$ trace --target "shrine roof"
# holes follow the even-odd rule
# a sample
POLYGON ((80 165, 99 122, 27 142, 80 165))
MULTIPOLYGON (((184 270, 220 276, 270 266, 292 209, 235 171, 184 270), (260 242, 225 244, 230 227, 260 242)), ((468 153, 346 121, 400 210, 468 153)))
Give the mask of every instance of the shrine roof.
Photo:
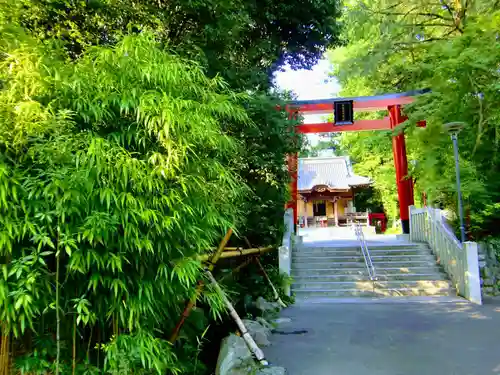
POLYGON ((349 190, 353 187, 370 185, 372 181, 366 177, 355 175, 348 157, 319 157, 317 158, 300 158, 298 162, 298 190, 304 192, 313 190, 315 186, 326 186, 330 189, 335 190, 349 190))

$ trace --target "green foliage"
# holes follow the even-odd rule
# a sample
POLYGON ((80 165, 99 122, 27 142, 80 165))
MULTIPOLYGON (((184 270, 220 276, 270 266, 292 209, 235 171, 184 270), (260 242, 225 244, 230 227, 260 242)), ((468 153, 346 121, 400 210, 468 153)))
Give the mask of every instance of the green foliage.
MULTIPOLYGON (((254 317, 259 316, 260 312, 255 310, 254 304, 258 297, 263 297, 269 301, 274 301, 275 297, 274 293, 261 270, 256 263, 251 263, 236 273, 225 279, 228 288, 233 291, 233 300, 238 309, 242 314, 254 317)), ((287 305, 294 303, 294 298, 286 295, 284 292, 286 286, 291 284, 292 280, 289 276, 280 272, 279 268, 275 264, 277 255, 272 253, 261 256, 260 260, 264 267, 268 276, 273 284, 277 289, 281 299, 287 305)))
MULTIPOLYGON (((284 208, 289 199, 288 185, 289 181, 289 174, 285 164, 284 156, 298 152, 302 144, 300 135, 296 134, 294 126, 297 122, 288 120, 288 114, 283 110, 277 110, 277 107, 284 108, 286 95, 279 93, 265 95, 261 93, 256 93, 245 103, 248 115, 255 125, 251 127, 236 127, 231 129, 244 144, 243 151, 238 157, 233 159, 235 167, 251 190, 244 204, 245 220, 241 225, 240 233, 246 236, 252 245, 262 245, 277 244, 281 241, 284 230, 284 208)), ((246 246, 246 242, 233 238, 237 245, 246 246)))
POLYGON ((373 181, 373 186, 376 192, 375 204, 381 202, 389 219, 394 220, 399 214, 398 209, 397 194, 394 164, 392 158, 392 152, 389 132, 360 132, 358 133, 343 133, 340 141, 340 145, 343 152, 349 155, 357 162, 353 166, 356 173, 360 175, 370 177, 373 181))
POLYGON ((324 135, 314 146, 310 145, 306 145, 306 146, 300 154, 299 157, 316 157, 320 156, 320 153, 324 151, 330 151, 334 153, 334 154, 338 154, 338 138, 337 134, 333 133, 329 133, 324 135))
MULTIPOLYGON (((114 373, 128 373, 130 368, 143 368, 145 372, 181 372, 167 341, 155 335, 155 331, 168 333, 180 312, 179 302, 188 298, 200 274, 199 264, 187 257, 202 253, 218 240, 240 213, 240 201, 246 189, 237 173, 224 161, 242 146, 220 128, 220 121, 248 122, 248 117, 238 102, 245 99, 227 90, 222 79, 207 79, 196 64, 182 60, 161 50, 152 36, 127 37, 115 47, 97 47, 70 66, 54 59, 49 52, 25 43, 10 50, 0 66, 4 88, 0 93, 1 129, 1 180, 2 240, 1 320, 8 331, 20 339, 33 329, 41 333, 53 329, 55 311, 61 311, 61 334, 63 367, 68 367, 72 323, 87 341, 102 345, 105 367, 114 373), (55 267, 59 262, 60 276, 55 267)), ((79 357, 89 349, 78 346, 79 357)), ((99 367, 92 349, 91 360, 99 367)), ((54 359, 48 352, 45 361, 54 359)))
MULTIPOLYGON (((408 159, 417 163, 410 166, 411 174, 416 180, 417 193, 425 191, 431 203, 455 210, 456 196, 454 162, 450 138, 442 129, 443 124, 452 121, 464 121, 470 125, 459 135, 462 188, 466 204, 466 210, 470 215, 470 228, 476 237, 498 232, 494 219, 495 206, 499 200, 498 155, 498 63, 499 55, 497 30, 500 18, 500 9, 497 3, 485 1, 444 1, 440 3, 424 0, 405 2, 382 1, 350 1, 345 17, 347 37, 350 45, 330 53, 346 95, 367 95, 384 92, 403 91, 418 88, 431 88, 431 93, 424 95, 405 110, 410 119, 406 123, 408 159), (417 120, 427 119, 427 129, 414 127, 417 120)), ((344 136, 344 146, 354 151, 354 157, 359 160, 358 168, 371 170, 383 198, 386 211, 396 200, 395 192, 381 186, 394 179, 383 166, 375 168, 377 160, 389 168, 391 162, 390 137, 380 134, 373 137, 369 135, 344 136), (371 147, 376 139, 380 139, 379 146, 371 147), (360 150, 366 146, 370 152, 360 150)))
POLYGON ((133 2, 126 0, 100 0, 84 1, 42 0, 38 1, 23 0, 11 2, 11 13, 15 14, 20 23, 41 39, 54 38, 61 42, 73 57, 79 56, 87 46, 113 44, 128 32, 136 32, 145 27, 152 30, 161 41, 182 54, 205 62, 210 76, 221 74, 233 87, 253 89, 257 87, 268 89, 273 71, 287 63, 296 68, 310 67, 320 58, 326 47, 338 44, 339 26, 336 21, 339 14, 340 5, 338 0, 308 1, 289 0, 285 2, 273 0, 258 1, 226 0, 193 1, 185 0, 164 1, 146 0, 133 2))

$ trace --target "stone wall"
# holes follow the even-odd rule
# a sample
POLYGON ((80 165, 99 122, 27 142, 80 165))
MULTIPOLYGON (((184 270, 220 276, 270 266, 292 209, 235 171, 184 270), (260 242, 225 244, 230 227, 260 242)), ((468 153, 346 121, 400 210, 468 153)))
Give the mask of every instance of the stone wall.
POLYGON ((489 243, 490 244, 480 243, 478 247, 479 262, 481 278, 482 296, 500 296, 500 263, 497 258, 496 253, 496 246, 499 244, 489 243))

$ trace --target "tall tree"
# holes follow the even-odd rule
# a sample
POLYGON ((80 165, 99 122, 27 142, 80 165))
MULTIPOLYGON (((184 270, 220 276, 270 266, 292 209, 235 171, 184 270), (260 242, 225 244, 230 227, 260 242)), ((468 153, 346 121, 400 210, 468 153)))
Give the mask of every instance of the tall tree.
POLYGON ((12 3, 12 11, 23 25, 41 39, 57 38, 74 57, 80 55, 87 46, 115 43, 124 34, 146 28, 151 29, 165 44, 182 54, 205 62, 210 76, 220 74, 234 87, 249 89, 269 88, 272 72, 288 63, 294 68, 311 68, 328 47, 339 43, 339 25, 337 21, 340 9, 340 0, 308 0, 304 1, 294 0, 281 1, 271 0, 215 0, 199 1, 177 0, 165 2, 154 0, 133 1, 121 0, 68 1, 64 0, 20 0, 12 3))
MULTIPOLYGON (((405 125, 408 143, 409 159, 417 162, 412 172, 417 181, 417 187, 427 192, 432 201, 455 210, 456 198, 453 156, 449 137, 442 129, 443 124, 450 121, 464 121, 470 125, 460 134, 461 163, 464 193, 471 216, 473 229, 477 235, 497 232, 491 217, 497 209, 498 195, 498 129, 496 120, 499 96, 495 88, 498 84, 498 74, 496 64, 498 57, 497 28, 499 17, 499 3, 484 1, 443 1, 438 3, 425 0, 406 2, 380 0, 372 2, 351 1, 346 12, 346 38, 350 41, 347 47, 338 49, 330 54, 337 68, 335 73, 341 81, 346 94, 372 94, 384 92, 403 91, 418 88, 430 88, 432 92, 419 98, 416 103, 406 109, 410 119, 405 125), (414 124, 421 119, 427 119, 427 129, 416 128, 414 124)), ((346 144, 357 144, 361 139, 345 137, 346 144)), ((388 146, 385 151, 379 154, 381 158, 391 158, 388 146)), ((361 164, 370 162, 365 156, 359 155, 361 164)))

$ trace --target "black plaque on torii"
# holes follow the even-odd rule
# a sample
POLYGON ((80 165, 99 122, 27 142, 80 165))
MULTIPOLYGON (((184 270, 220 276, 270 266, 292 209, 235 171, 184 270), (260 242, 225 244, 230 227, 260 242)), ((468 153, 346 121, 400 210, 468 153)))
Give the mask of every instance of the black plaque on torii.
POLYGON ((347 101, 336 101, 334 104, 334 125, 350 125, 354 123, 354 118, 353 103, 352 99, 347 101))

